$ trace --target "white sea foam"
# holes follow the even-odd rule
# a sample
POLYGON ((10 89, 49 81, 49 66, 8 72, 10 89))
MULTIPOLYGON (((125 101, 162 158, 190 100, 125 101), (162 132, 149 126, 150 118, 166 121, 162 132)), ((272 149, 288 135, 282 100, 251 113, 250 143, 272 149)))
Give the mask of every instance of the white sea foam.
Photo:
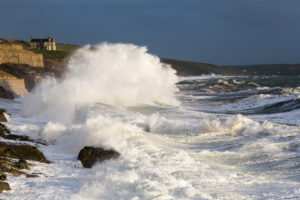
MULTIPOLYGON (((47 79, 23 102, 22 115, 30 117, 26 119, 19 115, 20 107, 18 100, 9 105, 0 101, 0 105, 13 112, 13 118, 8 124, 11 130, 19 134, 36 135, 47 141, 49 145, 40 147, 52 164, 36 164, 31 169, 37 173, 41 173, 40 178, 30 179, 23 177, 8 177, 12 190, 4 193, 0 198, 9 199, 143 199, 236 199, 287 198, 299 195, 297 175, 297 154, 300 150, 297 142, 299 138, 299 127, 278 124, 265 120, 265 116, 252 116, 212 114, 189 110, 194 104, 180 106, 176 98, 176 78, 174 71, 160 63, 158 58, 145 52, 147 48, 121 44, 103 44, 91 49, 87 47, 76 52, 68 67, 68 72, 61 80, 47 79), (87 145, 98 146, 109 149, 113 148, 122 154, 118 159, 97 164, 91 169, 83 169, 77 158, 79 150, 87 145), (256 121, 261 117, 261 122, 256 121)), ((254 103, 276 101, 275 96, 258 95, 247 98, 243 103, 246 108, 247 102, 254 103)), ((299 116, 299 110, 295 110, 293 117, 299 116)), ((179 96, 185 99, 183 91, 179 96)), ((213 75, 203 79, 217 76, 213 75)), ((217 106, 216 110, 222 106, 217 106)), ((231 108, 236 109, 240 106, 231 108)))
POLYGON ((146 48, 128 44, 111 44, 105 43, 93 47, 87 46, 77 51, 72 57, 68 66, 68 71, 62 79, 58 80, 49 78, 45 80, 24 100, 22 112, 24 116, 32 116, 60 122, 72 119, 77 109, 84 105, 96 103, 100 103, 118 106, 136 106, 146 104, 151 105, 160 104, 173 105, 177 106, 179 103, 174 96, 177 89, 175 84, 178 80, 174 70, 167 65, 160 62, 159 58, 148 53, 146 48))
POLYGON ((222 78, 231 77, 229 76, 219 75, 212 73, 210 74, 202 75, 198 76, 194 76, 180 77, 180 80, 201 80, 205 79, 218 78, 222 78))

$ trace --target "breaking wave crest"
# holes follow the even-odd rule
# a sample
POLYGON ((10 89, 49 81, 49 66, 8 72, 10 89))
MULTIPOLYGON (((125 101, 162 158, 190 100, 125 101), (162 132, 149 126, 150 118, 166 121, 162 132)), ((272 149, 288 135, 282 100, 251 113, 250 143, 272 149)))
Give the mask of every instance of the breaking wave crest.
POLYGON ((178 80, 174 70, 167 65, 160 62, 159 58, 148 53, 146 47, 141 47, 130 44, 113 44, 103 43, 92 48, 88 46, 78 50, 72 57, 68 65, 68 70, 64 77, 60 80, 50 78, 42 82, 24 101, 22 111, 25 116, 36 116, 48 119, 61 121, 72 118, 76 109, 84 105, 95 103, 100 103, 123 107, 144 105, 155 105, 159 104, 176 106, 180 104, 175 97, 175 92, 178 90, 175 84, 178 80))

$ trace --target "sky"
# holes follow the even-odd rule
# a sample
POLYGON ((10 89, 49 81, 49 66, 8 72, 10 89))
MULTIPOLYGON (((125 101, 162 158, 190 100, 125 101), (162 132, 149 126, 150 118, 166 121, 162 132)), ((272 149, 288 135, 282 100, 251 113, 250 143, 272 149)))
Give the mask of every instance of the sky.
POLYGON ((38 38, 52 36, 60 43, 85 44, 95 45, 102 42, 119 43, 130 43, 148 47, 150 53, 161 57, 225 65, 269 64, 274 63, 300 63, 300 0, 105 0, 4 0, 0 0, 0 38, 18 39, 29 40, 31 36, 38 38))

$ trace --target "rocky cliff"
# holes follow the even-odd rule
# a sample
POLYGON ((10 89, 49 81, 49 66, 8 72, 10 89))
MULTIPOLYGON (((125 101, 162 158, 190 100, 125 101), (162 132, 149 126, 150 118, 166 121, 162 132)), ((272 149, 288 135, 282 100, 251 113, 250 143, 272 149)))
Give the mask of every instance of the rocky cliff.
POLYGON ((44 63, 43 56, 42 54, 37 54, 29 50, 25 50, 21 45, 11 44, 0 44, 0 64, 5 63, 24 64, 31 65, 29 66, 36 67, 44 67, 44 63))
POLYGON ((1 70, 0 71, 0 86, 4 89, 10 91, 11 91, 14 96, 18 96, 22 97, 27 95, 28 93, 27 89, 25 88, 25 84, 24 79, 20 79, 15 76, 12 75, 5 72, 1 70))
POLYGON ((57 76, 55 71, 52 70, 47 68, 36 67, 32 67, 28 65, 20 64, 16 64, 7 63, 3 64, 0 64, 0 79, 2 78, 11 79, 5 75, 4 74, 3 72, 1 75, 1 71, 11 75, 13 77, 15 77, 19 79, 24 79, 25 83, 25 87, 28 91, 32 90, 35 85, 40 82, 40 81, 43 77, 50 76, 57 76))

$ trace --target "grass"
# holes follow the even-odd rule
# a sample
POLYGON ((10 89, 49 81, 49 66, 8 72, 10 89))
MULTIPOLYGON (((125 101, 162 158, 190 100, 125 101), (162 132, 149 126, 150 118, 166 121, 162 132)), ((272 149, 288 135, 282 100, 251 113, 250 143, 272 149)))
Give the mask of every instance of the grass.
POLYGON ((13 44, 22 45, 24 49, 28 49, 30 46, 29 42, 22 40, 9 40, 0 38, 0 44, 13 44))
POLYGON ((56 47, 58 51, 63 51, 72 53, 73 52, 82 46, 70 44, 66 44, 56 43, 56 47))
POLYGON ((30 43, 26 41, 22 40, 11 40, 0 38, 0 44, 13 44, 22 45, 24 50, 25 49, 30 50, 36 53, 40 53, 41 54, 47 59, 63 59, 67 57, 76 50, 82 46, 77 45, 69 44, 56 43, 57 50, 55 51, 42 50, 38 50, 30 49, 30 43))
POLYGON ((35 53, 39 53, 43 54, 43 56, 47 59, 63 59, 67 57, 73 53, 76 50, 82 46, 70 44, 66 44, 56 43, 56 51, 40 50, 34 50, 35 53))
POLYGON ((56 51, 40 50, 33 50, 33 52, 41 54, 45 57, 43 58, 50 59, 63 59, 67 57, 71 54, 71 52, 56 50, 56 51))

